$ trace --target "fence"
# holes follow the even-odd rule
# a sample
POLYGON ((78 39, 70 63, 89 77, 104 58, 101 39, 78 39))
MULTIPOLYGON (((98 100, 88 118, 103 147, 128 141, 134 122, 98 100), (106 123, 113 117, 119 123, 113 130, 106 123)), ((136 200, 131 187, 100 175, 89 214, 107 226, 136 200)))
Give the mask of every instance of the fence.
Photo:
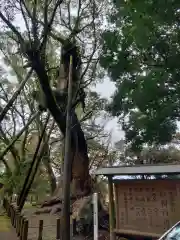
MULTIPOLYGON (((28 202, 32 204, 33 203, 38 203, 39 200, 41 203, 42 198, 40 198, 37 196, 28 196, 26 202, 28 202)), ((17 195, 14 195, 10 197, 10 201, 12 202, 16 202, 18 197, 17 195)))
POLYGON ((4 199, 3 202, 3 206, 5 209, 7 213, 8 217, 10 217, 11 222, 12 226, 16 229, 17 236, 21 237, 20 238, 20 240, 27 240, 28 238, 28 220, 21 214, 20 213, 16 207, 15 209, 15 206, 9 203, 10 202, 6 199, 4 199))
MULTIPOLYGON (((3 201, 3 206, 7 213, 7 214, 11 221, 12 226, 16 229, 17 236, 20 237, 20 240, 27 240, 28 238, 28 233, 29 223, 27 218, 21 214, 17 207, 11 203, 5 198, 3 201)), ((38 235, 37 240, 43 240, 43 220, 39 220, 39 224, 38 235)), ((56 240, 60 240, 60 219, 57 219, 56 230, 56 240)), ((72 232, 71 230, 72 236, 75 234, 76 234, 76 223, 75 218, 72 222, 71 226, 72 228, 72 232)))

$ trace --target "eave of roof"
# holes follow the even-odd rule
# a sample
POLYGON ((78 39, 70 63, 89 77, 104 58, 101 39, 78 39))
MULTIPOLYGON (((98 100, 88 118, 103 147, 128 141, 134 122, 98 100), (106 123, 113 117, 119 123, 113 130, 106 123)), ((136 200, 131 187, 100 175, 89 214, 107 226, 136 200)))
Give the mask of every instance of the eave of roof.
POLYGON ((174 164, 169 164, 163 165, 165 164, 162 164, 158 165, 143 165, 125 166, 117 166, 100 168, 96 170, 94 174, 97 175, 112 175, 116 176, 121 175, 154 175, 163 174, 167 175, 174 174, 179 174, 180 172, 180 165, 174 164))

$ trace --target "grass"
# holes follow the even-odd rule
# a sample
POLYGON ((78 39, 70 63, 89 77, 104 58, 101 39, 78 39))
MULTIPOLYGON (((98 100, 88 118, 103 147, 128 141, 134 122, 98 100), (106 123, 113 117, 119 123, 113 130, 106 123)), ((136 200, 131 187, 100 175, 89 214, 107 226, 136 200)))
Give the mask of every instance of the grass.
POLYGON ((26 209, 33 208, 32 204, 28 202, 27 201, 24 205, 24 209, 26 209))
POLYGON ((9 231, 11 226, 10 219, 6 216, 0 216, 0 232, 4 232, 9 231))

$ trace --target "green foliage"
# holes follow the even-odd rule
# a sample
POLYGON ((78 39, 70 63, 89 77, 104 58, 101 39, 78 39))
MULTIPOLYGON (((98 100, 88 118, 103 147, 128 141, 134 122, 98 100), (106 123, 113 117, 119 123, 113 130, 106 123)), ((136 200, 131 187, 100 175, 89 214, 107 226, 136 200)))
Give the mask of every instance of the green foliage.
POLYGON ((108 72, 116 86, 116 91, 113 96, 111 104, 108 106, 108 110, 115 116, 119 117, 126 134, 126 140, 130 143, 133 150, 137 151, 141 150, 143 143, 154 144, 165 144, 171 140, 176 131, 176 120, 179 120, 180 112, 180 88, 179 79, 180 75, 179 66, 180 50, 179 39, 180 35, 179 24, 179 5, 177 0, 173 1, 149 1, 151 0, 137 1, 116 1, 114 4, 114 10, 109 17, 109 22, 113 24, 113 27, 103 33, 102 37, 103 45, 103 52, 100 63, 108 72))
POLYGON ((179 163, 180 156, 180 152, 178 148, 174 146, 169 145, 165 147, 163 146, 158 147, 158 146, 146 148, 145 147, 141 153, 141 158, 148 164, 152 164, 167 163, 171 163, 175 164, 179 163))
MULTIPOLYGON (((9 195, 15 194, 19 194, 22 189, 22 188, 26 174, 30 164, 25 164, 21 163, 20 166, 19 171, 16 171, 11 174, 13 175, 11 175, 6 172, 2 173, 0 177, 0 181, 4 184, 4 193, 6 193, 9 195)), ((31 194, 39 196, 43 195, 44 196, 48 193, 49 193, 50 188, 49 183, 47 180, 47 176, 42 174, 38 171, 37 175, 33 183, 30 193, 31 194)))

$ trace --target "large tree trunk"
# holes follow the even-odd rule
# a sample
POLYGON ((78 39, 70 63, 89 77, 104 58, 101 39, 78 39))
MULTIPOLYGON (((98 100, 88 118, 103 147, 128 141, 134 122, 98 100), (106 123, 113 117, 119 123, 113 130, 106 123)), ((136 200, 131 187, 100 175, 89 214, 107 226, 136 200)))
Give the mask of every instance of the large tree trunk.
MULTIPOLYGON (((89 160, 87 147, 87 143, 79 121, 75 112, 75 110, 72 110, 71 121, 71 151, 72 167, 71 178, 71 194, 72 204, 77 199, 85 198, 86 195, 88 198, 92 199, 92 194, 93 190, 92 183, 89 173, 89 160)), ((62 112, 57 105, 51 90, 49 83, 49 79, 46 72, 41 60, 40 56, 33 57, 35 56, 30 54, 30 59, 32 59, 32 67, 37 73, 42 90, 46 98, 47 107, 52 115, 63 135, 65 136, 66 128, 66 103, 61 104, 65 106, 62 112)), ((53 195, 53 197, 46 201, 42 205, 43 209, 48 207, 47 211, 45 210, 44 212, 54 212, 61 211, 61 200, 62 196, 60 187, 58 187, 53 195)), ((93 215, 91 210, 90 217, 90 224, 92 228, 93 215)), ((91 200, 89 204, 88 203, 89 208, 92 207, 91 200)))
POLYGON ((91 192, 91 183, 89 173, 89 159, 88 154, 87 145, 84 134, 81 128, 79 121, 78 121, 76 113, 74 112, 72 116, 72 122, 71 137, 72 141, 71 146, 71 153, 73 158, 72 165, 72 181, 74 189, 72 189, 72 194, 77 194, 81 193, 84 195, 90 194, 91 192))
MULTIPOLYGON (((72 180, 74 187, 77 191, 77 193, 81 192, 84 196, 85 195, 91 192, 90 180, 89 173, 89 161, 87 149, 87 145, 84 134, 81 127, 80 123, 74 110, 72 110, 72 114, 71 143, 72 165, 72 180)), ((36 72, 39 78, 40 84, 46 98, 47 106, 62 133, 65 137, 66 123, 66 104, 62 103, 65 109, 61 112, 57 105, 49 85, 49 79, 44 68, 40 59, 37 55, 35 59, 33 56, 32 65, 33 63, 33 68, 36 72)))
MULTIPOLYGON (((91 194, 92 192, 92 188, 91 179, 89 173, 89 160, 87 150, 87 145, 84 134, 82 130, 79 122, 75 113, 74 111, 73 114, 72 119, 71 140, 71 147, 72 165, 71 186, 71 195, 72 199, 75 199, 83 197, 91 194)), ((41 207, 50 206, 61 202, 62 195, 61 188, 63 183, 62 180, 62 176, 61 178, 58 185, 51 198, 45 202, 41 207)), ((65 117, 64 120, 65 122, 65 117)))

